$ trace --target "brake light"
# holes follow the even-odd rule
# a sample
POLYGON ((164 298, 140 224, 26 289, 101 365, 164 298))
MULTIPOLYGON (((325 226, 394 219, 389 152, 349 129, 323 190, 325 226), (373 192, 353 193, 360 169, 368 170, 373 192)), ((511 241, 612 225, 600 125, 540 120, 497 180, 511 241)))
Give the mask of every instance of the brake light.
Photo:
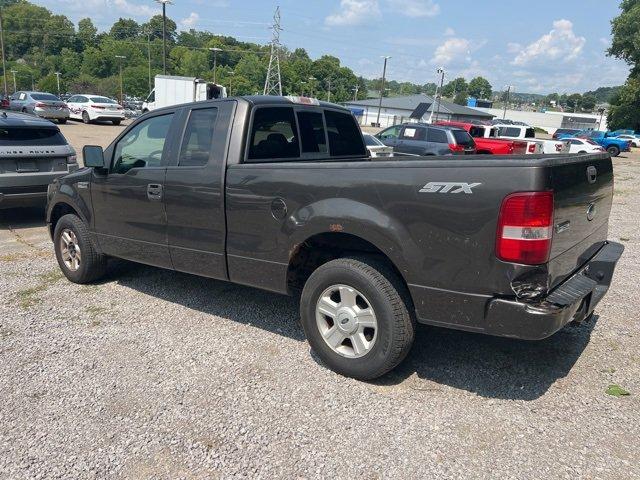
POLYGON ((553 213, 554 195, 550 190, 543 192, 521 192, 508 195, 502 202, 498 223, 496 242, 496 256, 503 261, 517 263, 533 265, 546 263, 549 259, 552 241, 553 225, 553 213))
POLYGON ((530 143, 528 147, 528 152, 531 153, 535 153, 536 148, 536 144, 534 143, 530 143))
POLYGON ((105 106, 101 106, 92 104, 91 107, 95 109, 105 109, 105 106))
POLYGON ((39 108, 43 108, 47 106, 46 104, 39 102, 38 101, 35 105, 35 107, 39 108))
POLYGON ((449 148, 452 152, 460 152, 464 151, 464 146, 462 145, 452 144, 448 144, 449 148))
POLYGON ((71 155, 69 156, 68 156, 66 161, 68 165, 69 164, 72 164, 77 163, 77 156, 75 155, 71 155))

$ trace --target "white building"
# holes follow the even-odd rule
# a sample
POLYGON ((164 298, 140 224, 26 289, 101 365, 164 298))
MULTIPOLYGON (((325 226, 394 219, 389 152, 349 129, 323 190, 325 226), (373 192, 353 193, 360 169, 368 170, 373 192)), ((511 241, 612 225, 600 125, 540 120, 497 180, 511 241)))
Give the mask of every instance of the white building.
MULTIPOLYGON (((541 128, 552 134, 559 128, 606 130, 607 122, 606 114, 602 117, 598 114, 575 113, 550 111, 544 112, 539 112, 507 110, 505 118, 515 121, 519 121, 535 127, 541 128)), ((477 107, 477 109, 495 116, 497 120, 502 119, 504 114, 504 110, 492 108, 483 108, 477 107)))

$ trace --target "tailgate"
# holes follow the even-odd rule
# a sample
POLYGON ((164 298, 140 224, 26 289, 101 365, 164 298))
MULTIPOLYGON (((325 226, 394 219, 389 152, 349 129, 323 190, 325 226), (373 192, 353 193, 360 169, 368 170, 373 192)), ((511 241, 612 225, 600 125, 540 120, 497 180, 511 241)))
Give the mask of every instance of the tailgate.
POLYGON ((581 156, 579 161, 559 162, 551 168, 551 185, 554 192, 554 224, 553 239, 549 267, 551 287, 555 286, 586 262, 603 245, 607 238, 608 222, 613 197, 613 169, 610 157, 605 155, 581 156))

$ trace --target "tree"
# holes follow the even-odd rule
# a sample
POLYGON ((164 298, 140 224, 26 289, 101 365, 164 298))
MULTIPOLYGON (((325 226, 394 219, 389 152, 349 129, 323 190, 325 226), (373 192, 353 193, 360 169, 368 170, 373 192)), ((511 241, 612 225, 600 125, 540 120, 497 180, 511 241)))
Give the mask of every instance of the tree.
POLYGON ((450 98, 454 97, 457 94, 461 92, 468 92, 468 85, 466 81, 463 77, 458 77, 445 85, 442 92, 443 96, 450 98))
POLYGON ((78 23, 78 29, 77 38, 79 45, 79 51, 82 51, 89 47, 97 46, 97 29, 90 18, 83 18, 78 23))
POLYGON ((581 95, 577 93, 576 93, 569 95, 566 100, 566 105, 567 107, 575 112, 579 107, 581 103, 582 99, 581 95))
MULTIPOLYGON (((162 39, 163 27, 163 19, 162 15, 155 15, 146 23, 142 25, 142 30, 149 33, 152 39, 162 39)), ((175 41, 177 28, 176 23, 168 17, 166 19, 166 38, 168 43, 172 43, 175 41)))
MULTIPOLYGON (((57 88, 57 79, 55 74, 50 74, 38 80, 37 87, 40 91, 49 92, 56 94, 58 93, 57 88)), ((66 87, 65 83, 62 78, 60 81, 60 92, 63 93, 66 91, 66 87)))
POLYGON ((462 92, 458 92, 455 96, 453 100, 455 104, 467 106, 468 94, 464 91, 462 92))
POLYGON ((640 63, 640 49, 638 43, 638 38, 640 38, 640 0, 623 0, 620 5, 622 12, 620 15, 612 20, 612 42, 608 52, 609 55, 622 59, 632 66, 635 74, 640 73, 636 71, 640 63))
POLYGON ((595 96, 591 94, 584 94, 582 97, 580 106, 583 111, 587 112, 591 112, 595 109, 597 102, 597 100, 595 96))
POLYGON ((132 19, 127 19, 119 18, 112 26, 110 30, 109 34, 113 39, 117 40, 121 40, 134 39, 140 35, 141 29, 140 25, 136 21, 132 19))
POLYGON ((468 92, 470 96, 477 98, 483 99, 487 99, 491 98, 492 92, 492 87, 488 80, 479 76, 472 79, 469 83, 468 88, 468 92))
POLYGON ((640 130, 640 79, 631 76, 615 96, 611 100, 611 106, 608 115, 608 126, 610 130, 629 128, 636 130, 640 130))
POLYGON ((425 83, 421 88, 422 93, 424 93, 428 95, 433 95, 436 93, 437 85, 434 83, 425 83))

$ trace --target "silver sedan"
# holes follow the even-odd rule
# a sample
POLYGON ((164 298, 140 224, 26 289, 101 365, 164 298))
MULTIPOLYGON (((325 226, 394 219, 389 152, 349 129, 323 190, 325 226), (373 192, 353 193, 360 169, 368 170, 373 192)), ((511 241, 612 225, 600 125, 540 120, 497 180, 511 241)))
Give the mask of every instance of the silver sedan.
POLYGON ((11 95, 10 100, 9 109, 12 110, 33 114, 39 117, 49 119, 54 119, 61 123, 65 123, 70 116, 70 112, 67 104, 53 94, 41 92, 18 91, 11 95))

